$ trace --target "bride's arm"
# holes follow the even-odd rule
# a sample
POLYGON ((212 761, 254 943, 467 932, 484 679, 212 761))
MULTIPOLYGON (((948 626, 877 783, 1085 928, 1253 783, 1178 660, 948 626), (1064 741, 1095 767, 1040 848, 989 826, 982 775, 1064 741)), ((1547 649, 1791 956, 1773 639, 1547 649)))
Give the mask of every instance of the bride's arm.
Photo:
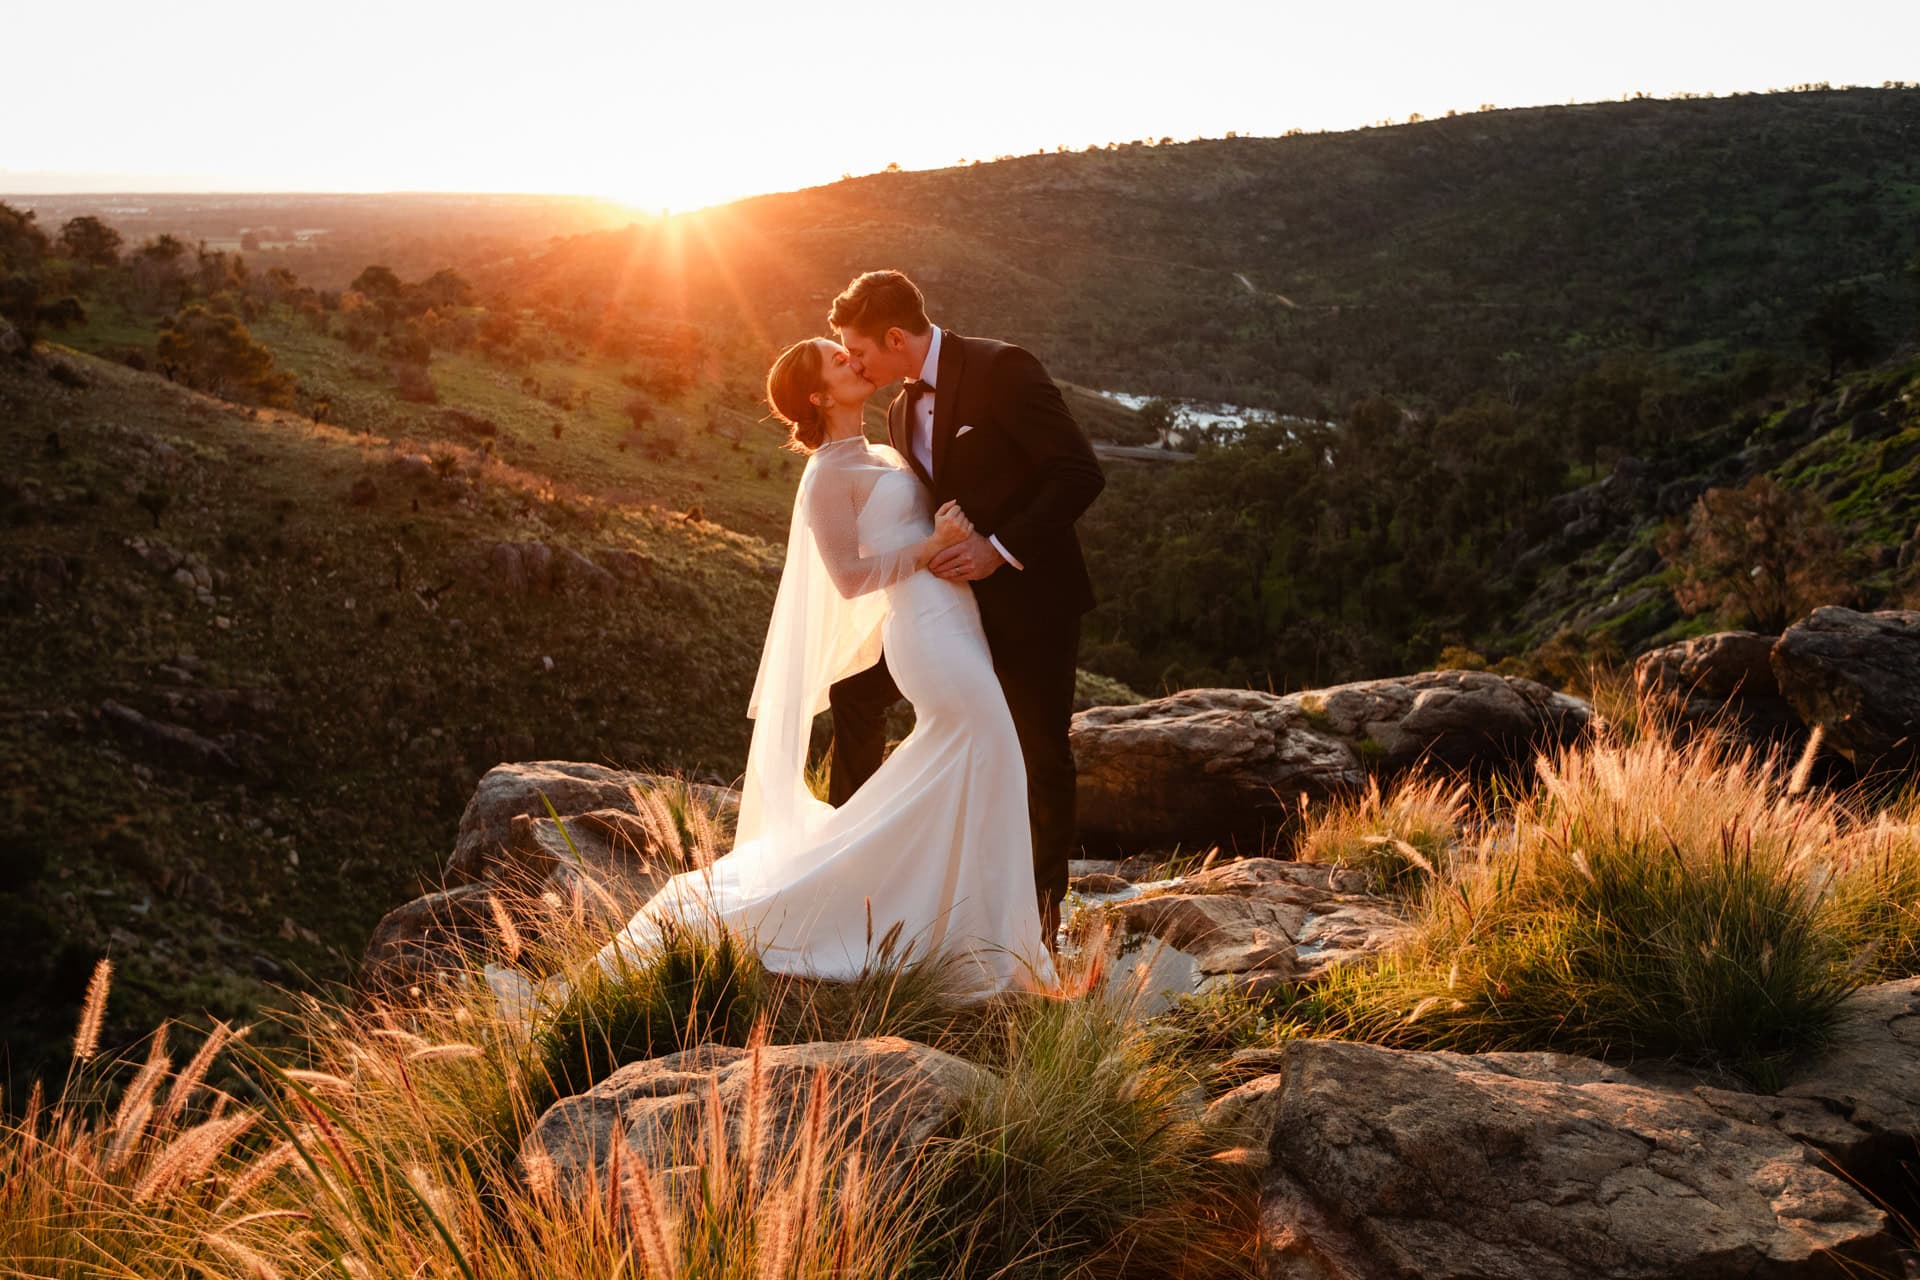
POLYGON ((847 599, 889 587, 923 568, 938 551, 971 535, 972 527, 956 503, 949 503, 938 513, 934 534, 891 552, 862 557, 858 540, 856 491, 848 474, 821 474, 805 495, 808 524, 827 570, 840 594, 847 599))

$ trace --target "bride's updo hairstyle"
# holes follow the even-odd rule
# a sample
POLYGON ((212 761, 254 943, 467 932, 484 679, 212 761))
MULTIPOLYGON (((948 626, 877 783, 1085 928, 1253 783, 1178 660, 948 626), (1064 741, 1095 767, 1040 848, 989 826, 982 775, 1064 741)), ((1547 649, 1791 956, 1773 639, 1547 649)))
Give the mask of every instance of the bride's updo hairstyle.
POLYGON ((797 452, 811 453, 823 443, 827 423, 824 411, 809 398, 824 387, 823 366, 819 347, 814 340, 803 340, 787 348, 774 362, 767 377, 766 396, 776 418, 788 426, 790 434, 786 447, 797 452))

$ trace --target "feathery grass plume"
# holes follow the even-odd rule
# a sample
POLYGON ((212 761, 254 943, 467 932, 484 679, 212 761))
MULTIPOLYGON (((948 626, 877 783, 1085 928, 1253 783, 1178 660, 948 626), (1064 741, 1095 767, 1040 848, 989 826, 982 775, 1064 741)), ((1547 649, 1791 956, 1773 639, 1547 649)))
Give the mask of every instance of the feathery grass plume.
POLYGON ((122 1167, 146 1134, 155 1092, 171 1064, 166 1052, 167 1028, 165 1023, 154 1032, 147 1058, 122 1097, 110 1128, 112 1138, 105 1155, 104 1166, 111 1170, 122 1167))
POLYGON ((167 1148, 150 1162, 141 1178, 132 1188, 135 1201, 148 1201, 158 1198, 174 1188, 193 1185, 206 1175, 213 1163, 253 1126, 257 1118, 253 1112, 243 1111, 230 1116, 204 1121, 174 1138, 167 1148))
POLYGON ((1078 999, 1029 1001, 1009 1006, 981 1082, 965 1096, 953 1132, 929 1153, 932 1221, 923 1237, 924 1263, 949 1275, 1052 1276, 1070 1259, 1075 1275, 1237 1275, 1250 1266, 1258 1188, 1246 1171, 1211 1160, 1216 1146, 1188 1097, 1195 1083, 1190 1072, 1160 1056, 1118 1002, 1091 994, 1078 999))
POLYGON ((215 1210, 216 1216, 222 1215, 246 1201, 250 1194, 281 1170, 293 1163, 297 1155, 296 1141, 290 1140, 281 1142, 249 1161, 240 1174, 231 1184, 215 1210))
POLYGON ((1879 982, 1920 975, 1920 800, 1911 799, 1856 826, 1836 844, 1832 879, 1823 904, 1823 921, 1836 939, 1839 966, 1849 982, 1879 982))
POLYGON ((1325 863, 1363 871, 1375 892, 1415 893, 1448 859, 1463 839, 1468 791, 1466 784, 1417 773, 1408 775, 1384 794, 1377 778, 1370 778, 1365 792, 1355 799, 1339 800, 1321 808, 1302 833, 1294 854, 1299 861, 1325 863))
POLYGON ((206 1232, 200 1237, 207 1245, 240 1265, 249 1280, 281 1280, 281 1274, 266 1257, 254 1249, 220 1232, 206 1232))
POLYGON ((1824 740, 1825 732, 1824 724, 1816 724, 1812 729, 1800 757, 1793 770, 1788 785, 1788 794, 1799 795, 1807 789, 1815 763, 1824 740))
POLYGON ((231 1039, 248 1034, 250 1028, 243 1028, 236 1032, 225 1023, 217 1020, 187 1065, 173 1078, 156 1124, 163 1128, 170 1127, 182 1114, 195 1093, 201 1086, 215 1059, 231 1039))
POLYGON ((497 896, 488 893, 487 900, 492 919, 500 936, 503 956, 508 964, 516 964, 519 960, 522 948, 521 934, 514 924, 504 905, 497 896))
POLYGON ((106 1004, 112 976, 112 961, 104 955, 96 964, 86 990, 76 1031, 71 1062, 76 1064, 84 1063, 92 1059, 98 1051, 106 1004))
POLYGON ((1550 1049, 1601 1056, 1659 1055, 1730 1068, 1764 1079, 1777 1057, 1823 1035, 1847 986, 1833 974, 1833 937, 1822 925, 1818 869, 1831 849, 1845 814, 1832 797, 1791 793, 1778 754, 1738 749, 1712 730, 1696 731, 1680 743, 1643 727, 1630 742, 1607 734, 1537 761, 1537 788, 1513 798, 1510 825, 1487 833, 1471 856, 1462 856, 1414 902, 1415 932, 1407 946, 1370 964, 1334 970, 1304 1009, 1328 1031, 1400 1046, 1467 1050, 1550 1049))

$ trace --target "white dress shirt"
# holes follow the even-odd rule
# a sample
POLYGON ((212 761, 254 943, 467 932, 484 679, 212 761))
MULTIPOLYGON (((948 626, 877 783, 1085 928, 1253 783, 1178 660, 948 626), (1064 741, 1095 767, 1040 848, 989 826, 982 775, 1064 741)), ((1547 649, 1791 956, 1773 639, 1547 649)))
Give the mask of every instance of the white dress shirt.
MULTIPOLYGON (((914 404, 909 443, 914 455, 929 476, 934 473, 932 441, 935 405, 935 389, 943 330, 934 325, 931 330, 931 341, 918 377, 927 387, 914 404)), ((1000 542, 996 536, 989 535, 988 541, 1007 563, 1017 570, 1025 568, 1000 542)))

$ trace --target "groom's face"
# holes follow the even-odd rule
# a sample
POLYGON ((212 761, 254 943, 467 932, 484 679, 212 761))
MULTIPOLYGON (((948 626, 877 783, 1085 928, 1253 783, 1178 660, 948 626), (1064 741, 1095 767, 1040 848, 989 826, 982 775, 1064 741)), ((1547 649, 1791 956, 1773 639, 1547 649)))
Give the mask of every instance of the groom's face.
POLYGON ((898 329, 891 329, 877 338, 850 327, 840 330, 841 341, 852 361, 853 369, 877 385, 915 374, 918 370, 907 368, 908 359, 903 336, 898 329))

